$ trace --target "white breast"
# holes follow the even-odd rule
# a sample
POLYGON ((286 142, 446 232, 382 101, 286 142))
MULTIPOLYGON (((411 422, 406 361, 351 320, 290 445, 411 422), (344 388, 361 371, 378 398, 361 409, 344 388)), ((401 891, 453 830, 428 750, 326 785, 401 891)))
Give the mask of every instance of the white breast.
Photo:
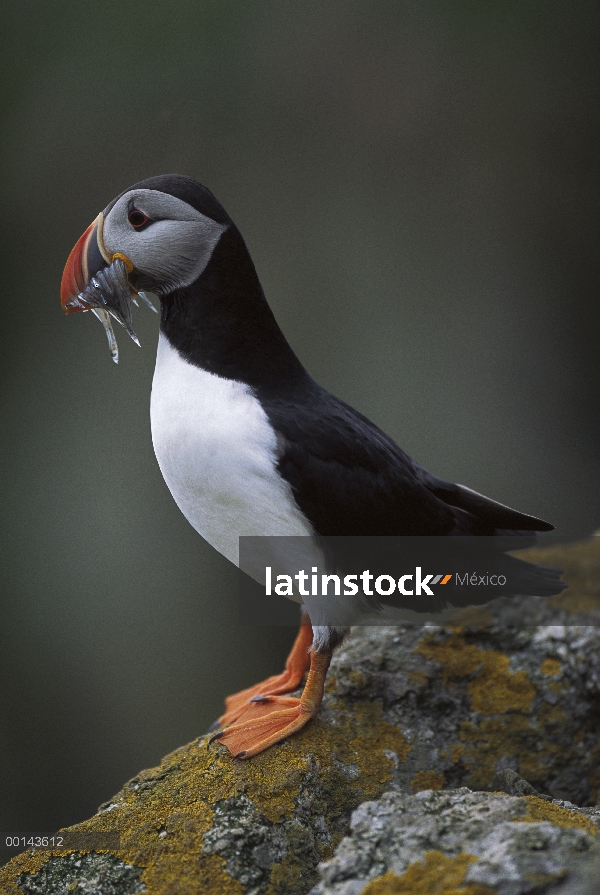
POLYGON ((308 535, 312 533, 311 526, 296 505, 289 485, 276 471, 276 438, 261 404, 246 384, 216 376, 186 362, 161 333, 159 342, 151 399, 151 421, 154 450, 164 478, 179 508, 201 536, 234 563, 239 563, 239 535, 308 535))

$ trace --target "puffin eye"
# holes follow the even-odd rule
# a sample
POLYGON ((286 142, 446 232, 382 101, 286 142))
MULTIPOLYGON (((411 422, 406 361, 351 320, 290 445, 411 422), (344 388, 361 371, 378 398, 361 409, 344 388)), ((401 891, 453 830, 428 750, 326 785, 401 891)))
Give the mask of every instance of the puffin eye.
POLYGON ((146 214, 139 210, 130 201, 128 208, 128 220, 132 227, 137 231, 144 229, 151 221, 151 220, 146 214))

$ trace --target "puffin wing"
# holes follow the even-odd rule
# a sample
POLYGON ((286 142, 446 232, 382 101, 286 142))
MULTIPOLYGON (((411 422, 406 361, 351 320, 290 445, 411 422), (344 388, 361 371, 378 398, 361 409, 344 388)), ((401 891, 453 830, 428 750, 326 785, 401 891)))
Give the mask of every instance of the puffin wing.
POLYGON ((342 536, 446 535, 456 527, 456 519, 464 513, 438 497, 421 478, 420 467, 375 425, 352 408, 320 388, 318 394, 292 403, 266 402, 264 406, 272 425, 278 433, 279 451, 278 471, 290 485, 297 504, 319 535, 342 536))
POLYGON ((420 479, 428 490, 447 505, 465 511, 481 522, 481 526, 490 529, 488 534, 511 532, 538 532, 554 530, 554 526, 536 517, 516 511, 503 504, 493 500, 463 485, 450 483, 437 478, 420 466, 417 473, 420 479))
POLYGON ((514 534, 553 530, 553 526, 538 518, 516 511, 465 486, 447 482, 434 476, 413 460, 388 436, 358 412, 311 381, 311 387, 292 400, 263 402, 265 409, 279 438, 279 472, 288 481, 299 507, 319 535, 403 536, 414 535, 426 536, 455 534, 476 535, 514 534))

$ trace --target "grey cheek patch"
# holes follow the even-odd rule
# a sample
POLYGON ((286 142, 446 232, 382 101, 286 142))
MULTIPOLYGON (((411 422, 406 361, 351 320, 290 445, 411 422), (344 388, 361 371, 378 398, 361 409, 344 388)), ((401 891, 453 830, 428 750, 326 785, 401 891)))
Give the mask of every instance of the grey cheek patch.
POLYGON ((106 216, 104 224, 104 242, 109 255, 120 252, 127 256, 137 270, 153 279, 153 290, 162 295, 188 286, 203 273, 222 234, 229 224, 219 224, 181 200, 162 192, 144 189, 131 191, 121 196, 106 216), (127 210, 130 200, 141 211, 155 222, 139 233, 133 230, 127 219, 127 210))
MULTIPOLYGON (((158 293, 163 295, 180 288, 185 288, 198 279, 206 268, 217 244, 227 227, 205 219, 201 221, 184 222, 178 221, 158 222, 147 230, 148 238, 155 237, 152 245, 148 245, 147 255, 149 259, 139 265, 139 269, 149 274, 156 280, 158 293)), ((138 267, 132 254, 131 260, 138 267)))

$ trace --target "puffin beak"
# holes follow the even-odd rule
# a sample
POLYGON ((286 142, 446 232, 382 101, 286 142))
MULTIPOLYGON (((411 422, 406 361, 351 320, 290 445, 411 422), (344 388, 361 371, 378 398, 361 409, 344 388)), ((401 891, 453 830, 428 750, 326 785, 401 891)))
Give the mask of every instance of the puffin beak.
POLYGON ((89 309, 89 307, 77 301, 78 294, 83 292, 89 284, 91 277, 101 266, 106 266, 107 262, 100 253, 97 238, 99 215, 85 231, 75 245, 70 253, 63 272, 60 291, 61 303, 64 312, 68 314, 89 309), (95 260, 99 263, 94 271, 90 271, 88 261, 88 249, 93 244, 95 260))
POLYGON ((103 218, 102 212, 83 234, 72 249, 64 269, 60 291, 61 305, 66 314, 90 310, 103 322, 113 360, 118 363, 118 350, 110 320, 111 316, 124 327, 134 342, 139 346, 139 341, 132 324, 131 296, 137 294, 128 281, 128 275, 133 269, 133 265, 127 257, 119 253, 108 257, 102 238, 103 218))

